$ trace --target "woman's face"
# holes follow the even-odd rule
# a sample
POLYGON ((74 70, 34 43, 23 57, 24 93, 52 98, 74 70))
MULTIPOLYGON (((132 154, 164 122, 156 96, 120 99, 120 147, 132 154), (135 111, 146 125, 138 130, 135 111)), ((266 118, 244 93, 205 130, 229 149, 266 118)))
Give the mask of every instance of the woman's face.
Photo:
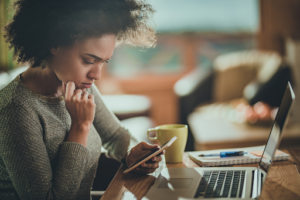
POLYGON ((91 38, 78 42, 72 46, 68 47, 60 47, 49 49, 53 55, 49 63, 49 68, 53 70, 59 80, 65 83, 72 81, 76 84, 76 88, 83 89, 91 87, 92 83, 100 78, 103 64, 108 62, 112 55, 115 47, 116 39, 114 34, 109 34, 96 38, 91 38))

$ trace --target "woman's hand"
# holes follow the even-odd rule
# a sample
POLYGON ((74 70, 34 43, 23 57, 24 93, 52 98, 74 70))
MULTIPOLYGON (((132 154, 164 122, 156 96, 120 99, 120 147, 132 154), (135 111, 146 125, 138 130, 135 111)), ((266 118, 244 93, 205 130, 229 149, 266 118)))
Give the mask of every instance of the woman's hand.
POLYGON ((92 123, 94 119, 95 111, 95 106, 93 95, 88 95, 86 91, 80 89, 76 89, 74 82, 68 82, 65 87, 64 82, 63 85, 65 98, 65 102, 66 108, 69 113, 71 117, 72 122, 70 131, 68 136, 67 141, 71 141, 80 143, 86 146, 87 144, 87 139, 90 128, 92 123))
MULTIPOLYGON (((160 148, 158 145, 152 145, 145 142, 141 142, 130 150, 125 159, 125 161, 128 167, 132 166, 136 161, 146 157, 148 155, 152 153, 160 148)), ((151 173, 155 171, 159 166, 159 162, 162 161, 161 155, 162 155, 166 152, 164 150, 161 154, 156 156, 152 158, 148 161, 144 163, 138 167, 133 170, 133 172, 144 174, 151 173)))

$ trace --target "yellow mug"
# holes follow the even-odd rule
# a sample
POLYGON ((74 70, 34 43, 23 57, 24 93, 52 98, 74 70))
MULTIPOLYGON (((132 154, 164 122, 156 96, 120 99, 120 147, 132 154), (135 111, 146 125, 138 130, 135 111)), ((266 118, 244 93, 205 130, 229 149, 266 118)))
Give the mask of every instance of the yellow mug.
POLYGON ((175 136, 177 136, 177 138, 173 144, 169 147, 166 150, 165 156, 166 162, 167 163, 178 163, 182 162, 183 157, 183 153, 186 145, 188 133, 188 126, 183 124, 166 124, 168 125, 163 125, 153 128, 148 129, 147 133, 147 137, 151 140, 155 141, 159 141, 160 145, 161 145, 168 141, 175 136), (150 137, 149 133, 151 132, 155 132, 157 136, 153 137, 150 137))

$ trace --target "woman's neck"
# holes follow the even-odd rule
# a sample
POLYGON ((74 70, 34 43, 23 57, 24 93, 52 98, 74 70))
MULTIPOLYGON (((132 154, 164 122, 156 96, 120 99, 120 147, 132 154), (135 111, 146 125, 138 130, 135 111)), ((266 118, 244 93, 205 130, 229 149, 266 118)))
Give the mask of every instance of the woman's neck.
POLYGON ((21 76, 22 82, 30 89, 35 92, 44 96, 51 97, 58 97, 63 95, 63 91, 62 82, 58 79, 56 75, 51 69, 47 67, 43 69, 41 67, 33 68, 29 67, 21 76))

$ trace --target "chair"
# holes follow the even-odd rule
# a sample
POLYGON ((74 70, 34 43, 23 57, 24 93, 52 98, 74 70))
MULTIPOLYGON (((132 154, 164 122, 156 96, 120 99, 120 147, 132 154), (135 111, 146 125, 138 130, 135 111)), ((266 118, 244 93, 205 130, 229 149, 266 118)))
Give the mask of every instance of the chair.
MULTIPOLYGON (((189 125, 189 135, 186 150, 195 150, 195 147, 203 146, 204 141, 199 141, 199 134, 209 134, 209 131, 205 133, 200 133, 197 131, 195 123, 199 123, 200 117, 198 121, 189 119, 191 114, 197 113, 201 112, 202 120, 208 117, 209 113, 205 114, 205 112, 212 112, 208 109, 200 109, 222 103, 225 104, 234 99, 242 98, 246 101, 252 104, 256 103, 258 101, 264 100, 266 91, 265 85, 270 85, 274 84, 273 78, 277 76, 276 81, 281 80, 280 85, 286 80, 290 79, 290 72, 287 67, 283 66, 283 62, 281 57, 277 53, 264 51, 252 50, 254 51, 244 51, 225 54, 216 58, 211 69, 207 70, 197 68, 193 71, 182 78, 174 84, 174 90, 179 99, 180 123, 184 123, 189 125), (281 71, 286 71, 282 77, 281 71)), ((279 91, 274 91, 267 94, 272 97, 279 91)), ((275 99, 281 98, 281 94, 275 97, 275 99)), ((283 93, 286 86, 284 82, 283 93)), ((219 123, 216 123, 216 125, 223 126, 219 123)))

